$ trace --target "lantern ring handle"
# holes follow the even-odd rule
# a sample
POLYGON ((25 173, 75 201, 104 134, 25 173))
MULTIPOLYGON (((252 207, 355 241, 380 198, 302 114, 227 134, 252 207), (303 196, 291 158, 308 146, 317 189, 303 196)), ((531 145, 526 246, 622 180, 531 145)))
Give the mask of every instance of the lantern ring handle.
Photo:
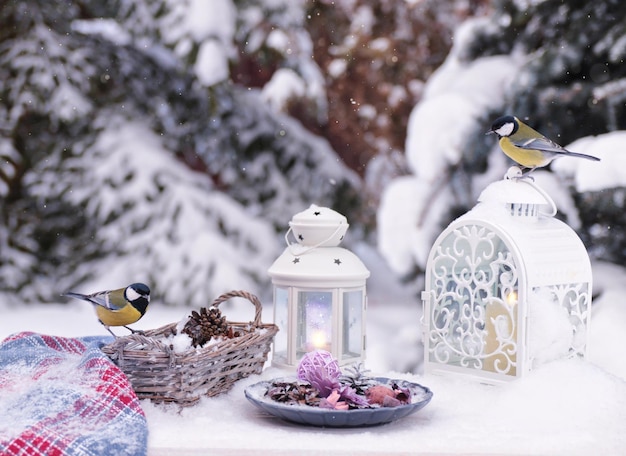
POLYGON ((547 192, 540 187, 531 179, 519 179, 518 182, 520 181, 525 183, 529 185, 535 189, 538 193, 542 195, 545 200, 550 207, 551 208, 549 212, 544 212, 540 210, 538 211, 543 215, 549 217, 554 217, 557 213, 557 208, 555 203, 551 197, 547 193, 547 192))
POLYGON ((299 256, 319 247, 331 239, 339 232, 343 225, 339 224, 334 232, 330 234, 327 238, 312 246, 303 246, 297 243, 293 244, 290 242, 288 237, 291 232, 292 234, 292 227, 290 226, 285 235, 285 239, 287 246, 293 256, 299 256), (298 246, 300 247, 295 251, 294 251, 293 247, 298 246))

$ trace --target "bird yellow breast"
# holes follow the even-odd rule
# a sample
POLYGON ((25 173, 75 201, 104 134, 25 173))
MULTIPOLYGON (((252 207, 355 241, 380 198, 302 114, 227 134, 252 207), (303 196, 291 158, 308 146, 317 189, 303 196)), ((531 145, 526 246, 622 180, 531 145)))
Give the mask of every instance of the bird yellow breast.
POLYGON ((499 142, 501 148, 506 155, 513 160, 524 167, 531 168, 546 166, 551 161, 551 157, 549 157, 544 153, 538 150, 530 149, 532 150, 523 149, 519 148, 512 144, 508 138, 502 137, 499 142))
POLYGON ((112 311, 100 306, 95 306, 97 315, 99 319, 104 325, 111 326, 122 326, 134 323, 139 320, 142 316, 140 312, 130 305, 127 305, 121 309, 116 311, 112 311))

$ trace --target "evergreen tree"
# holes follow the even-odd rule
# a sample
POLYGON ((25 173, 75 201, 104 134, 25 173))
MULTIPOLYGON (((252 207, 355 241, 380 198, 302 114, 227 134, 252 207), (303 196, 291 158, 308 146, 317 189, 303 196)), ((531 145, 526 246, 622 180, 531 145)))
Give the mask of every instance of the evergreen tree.
MULTIPOLYGON (((407 159, 413 175, 397 179, 387 187, 379 214, 379 245, 391 264, 399 273, 409 276, 422 273, 432 241, 449 222, 472 207, 483 188, 490 182, 501 179, 511 162, 506 160, 493 138, 484 135, 494 119, 505 114, 515 115, 564 146, 581 137, 626 129, 626 65, 626 3, 616 0, 603 0, 595 2, 551 0, 536 1, 518 0, 496 0, 492 15, 468 20, 457 30, 451 51, 444 63, 427 82, 423 98, 411 113, 406 148, 407 159), (402 210, 397 207, 397 201, 406 201, 402 210), (400 228, 405 231, 405 238, 397 236, 400 228)), ((560 210, 560 214, 577 230, 595 257, 621 263, 626 259, 626 231, 624 227, 624 188, 606 188, 600 191, 578 191, 572 173, 538 171, 533 174, 540 185, 548 187, 560 210)), ((561 162, 551 167, 557 170, 561 162)))
MULTIPOLYGON (((204 304, 229 287, 242 287, 258 293, 267 287, 266 269, 280 252, 279 237, 291 216, 314 202, 349 212, 358 202, 359 179, 340 164, 329 145, 283 116, 267 110, 258 95, 219 79, 208 85, 207 56, 200 58, 202 47, 216 37, 198 33, 189 22, 192 7, 218 5, 206 3, 130 0, 109 2, 85 1, 11 0, 0 5, 0 120, 1 124, 0 161, 0 288, 8 299, 22 302, 58 300, 59 293, 73 287, 118 287, 130 281, 144 280, 152 284, 154 299, 170 304, 204 304)), ((219 42, 225 56, 232 42, 219 42)))

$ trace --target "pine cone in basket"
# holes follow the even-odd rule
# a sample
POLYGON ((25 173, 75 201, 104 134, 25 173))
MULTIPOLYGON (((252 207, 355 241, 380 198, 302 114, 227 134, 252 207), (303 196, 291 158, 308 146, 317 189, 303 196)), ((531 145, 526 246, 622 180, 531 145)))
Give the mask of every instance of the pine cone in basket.
POLYGON ((232 337, 225 317, 222 316, 220 310, 216 307, 211 307, 207 310, 206 308, 202 307, 199 312, 194 310, 182 331, 184 333, 191 336, 193 347, 202 346, 206 343, 213 337, 217 337, 221 336, 228 337, 232 337))

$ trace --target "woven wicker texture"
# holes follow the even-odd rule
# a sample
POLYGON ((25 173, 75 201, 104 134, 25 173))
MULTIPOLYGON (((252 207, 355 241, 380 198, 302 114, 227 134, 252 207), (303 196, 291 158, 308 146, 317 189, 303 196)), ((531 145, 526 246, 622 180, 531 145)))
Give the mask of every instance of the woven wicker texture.
POLYGON ((182 406, 194 405, 202 396, 214 396, 229 390, 236 381, 252 374, 261 373, 278 327, 273 324, 262 324, 261 319, 262 305, 256 296, 244 291, 232 291, 217 298, 211 305, 216 306, 234 297, 242 297, 251 302, 255 308, 254 321, 243 323, 226 321, 234 331, 239 331, 240 336, 215 342, 204 347, 192 348, 176 353, 163 339, 175 334, 177 323, 169 324, 159 328, 118 338, 112 343, 103 347, 102 351, 110 357, 128 377, 139 399, 148 398, 156 402, 174 402, 182 406))

